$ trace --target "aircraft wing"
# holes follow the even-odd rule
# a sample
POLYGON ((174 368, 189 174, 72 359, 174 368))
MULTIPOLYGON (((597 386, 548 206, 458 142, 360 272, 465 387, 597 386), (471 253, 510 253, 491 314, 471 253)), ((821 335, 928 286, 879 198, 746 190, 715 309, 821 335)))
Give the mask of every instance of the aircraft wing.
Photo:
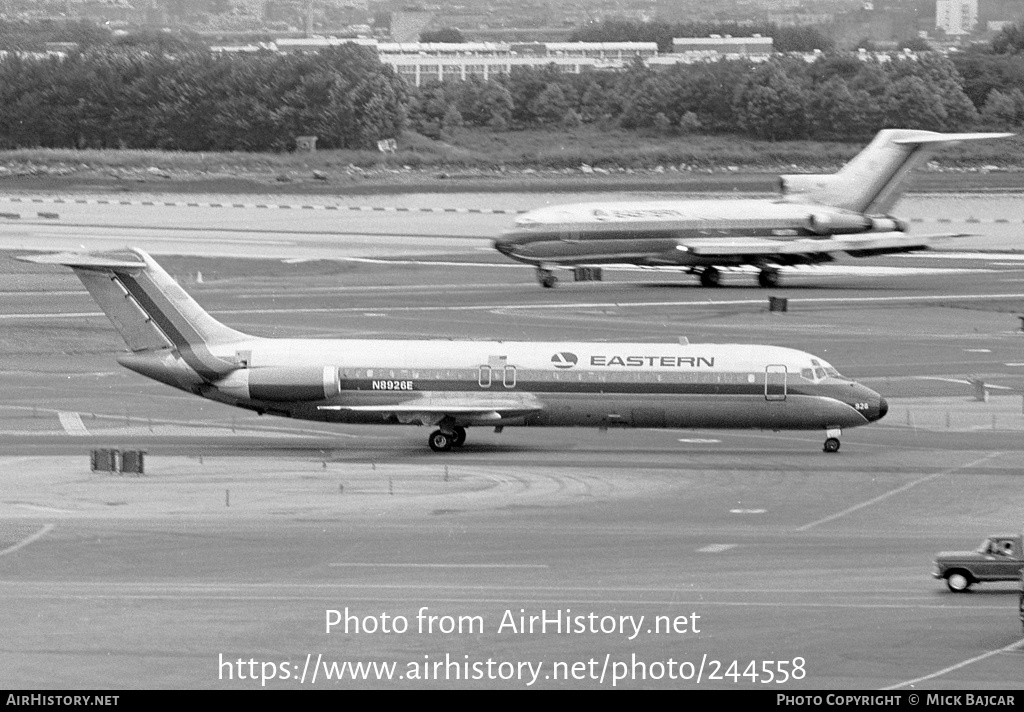
POLYGON ((501 421, 542 411, 544 406, 536 397, 529 394, 494 394, 483 392, 479 393, 445 393, 409 399, 389 404, 355 405, 330 405, 318 406, 318 410, 356 411, 381 414, 385 419, 390 417, 404 423, 436 424, 447 418, 466 424, 501 421))
POLYGON ((946 238, 968 237, 968 234, 916 235, 894 231, 890 232, 862 233, 824 237, 789 239, 757 238, 698 238, 679 241, 677 250, 703 257, 763 257, 846 252, 853 256, 866 256, 928 249, 935 241, 946 238))

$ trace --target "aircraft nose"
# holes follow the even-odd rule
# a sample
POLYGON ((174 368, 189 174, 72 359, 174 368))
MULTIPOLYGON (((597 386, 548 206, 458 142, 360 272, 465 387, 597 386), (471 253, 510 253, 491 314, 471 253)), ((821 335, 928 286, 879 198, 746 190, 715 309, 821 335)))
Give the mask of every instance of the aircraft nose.
POLYGON ((875 420, 879 420, 884 417, 887 413, 889 408, 887 401, 884 397, 880 397, 878 405, 878 414, 875 420))
POLYGON ((496 250, 505 255, 509 255, 513 249, 513 243, 508 241, 500 240, 494 240, 493 245, 496 250))

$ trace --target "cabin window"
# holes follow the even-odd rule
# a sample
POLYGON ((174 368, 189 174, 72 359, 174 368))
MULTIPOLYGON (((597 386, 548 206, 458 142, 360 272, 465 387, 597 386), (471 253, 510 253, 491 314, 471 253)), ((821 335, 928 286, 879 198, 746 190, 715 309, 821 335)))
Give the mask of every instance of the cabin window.
POLYGON ((479 366, 478 377, 478 383, 480 387, 485 388, 490 387, 492 379, 492 369, 486 365, 479 366))
POLYGON ((367 369, 366 373, 366 377, 368 378, 372 378, 374 373, 373 369, 367 369))

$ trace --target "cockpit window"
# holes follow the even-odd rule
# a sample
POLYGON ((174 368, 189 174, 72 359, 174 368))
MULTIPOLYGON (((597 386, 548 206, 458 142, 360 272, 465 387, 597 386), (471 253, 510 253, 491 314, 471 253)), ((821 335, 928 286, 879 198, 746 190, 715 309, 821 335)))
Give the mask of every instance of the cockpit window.
POLYGON ((814 373, 813 369, 809 368, 801 369, 801 376, 805 379, 811 381, 815 381, 814 373))
POLYGON ((825 379, 826 375, 825 369, 820 368, 816 368, 814 371, 816 379, 825 379))
POLYGON ((835 369, 831 367, 826 367, 825 370, 828 376, 839 379, 843 378, 839 372, 835 369))

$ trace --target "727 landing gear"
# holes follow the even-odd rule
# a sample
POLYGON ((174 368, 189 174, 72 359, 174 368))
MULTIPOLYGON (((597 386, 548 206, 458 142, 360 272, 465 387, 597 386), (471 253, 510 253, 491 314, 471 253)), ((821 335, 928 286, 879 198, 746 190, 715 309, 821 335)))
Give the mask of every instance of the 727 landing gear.
POLYGON ((837 428, 830 428, 826 430, 826 439, 823 448, 824 452, 832 453, 837 452, 840 448, 840 443, 841 429, 837 428))
POLYGON ((766 288, 777 286, 780 278, 779 271, 774 268, 766 268, 761 269, 758 275, 758 282, 759 286, 766 288))
POLYGON ((537 279, 540 285, 545 288, 552 288, 557 284, 558 279, 552 270, 538 266, 536 270, 537 279))
POLYGON ((721 277, 719 270, 714 267, 710 266, 700 270, 700 282, 703 287, 715 287, 719 286, 721 277))

